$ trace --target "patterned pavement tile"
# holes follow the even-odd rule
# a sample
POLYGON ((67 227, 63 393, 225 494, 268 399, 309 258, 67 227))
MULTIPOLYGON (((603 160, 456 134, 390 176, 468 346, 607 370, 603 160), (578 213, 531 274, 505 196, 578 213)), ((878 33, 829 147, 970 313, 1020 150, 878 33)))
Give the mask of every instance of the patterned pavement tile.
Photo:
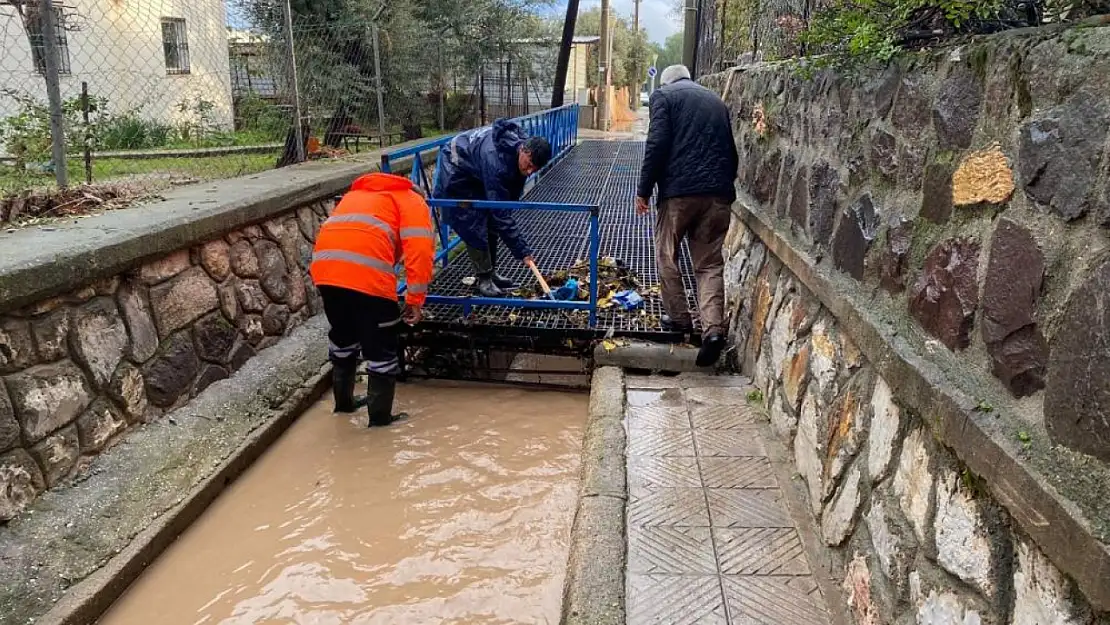
POLYGON ((703 483, 706 488, 778 488, 778 483, 771 464, 767 458, 757 457, 737 457, 733 458, 702 458, 698 460, 703 483))
POLYGON ((694 434, 697 448, 697 455, 701 457, 732 457, 755 456, 766 457, 767 453, 758 431, 749 429, 750 430, 695 430, 694 434))
POLYGON ((695 456, 695 452, 691 429, 651 429, 629 428, 626 456, 682 456, 691 457, 695 456))
POLYGON ((700 488, 665 488, 654 490, 631 490, 626 510, 627 522, 628 527, 677 526, 688 526, 709 527, 709 519, 704 490, 700 488))
POLYGON ((744 528, 740 529, 715 529, 714 540, 721 573, 728 575, 810 575, 810 571, 801 542, 796 530, 792 528, 744 528))
POLYGON ((693 576, 629 575, 627 586, 628 591, 626 621, 627 625, 727 625, 726 609, 722 595, 720 578, 716 575, 693 576))
POLYGON ((692 387, 686 389, 686 397, 688 401, 701 404, 714 405, 749 406, 749 402, 747 398, 747 392, 751 388, 703 387, 692 387))
POLYGON ((646 488, 651 489, 669 487, 700 487, 702 482, 699 474, 698 459, 693 457, 629 456, 627 460, 627 479, 630 488, 646 488))
POLYGON ((626 411, 627 423, 630 428, 679 429, 690 429, 690 419, 685 407, 663 406, 629 406, 626 411))
POLYGON ((724 576, 723 583, 725 596, 733 625, 829 625, 829 617, 822 598, 812 577, 768 576, 724 576))
POLYGON ((630 374, 626 376, 626 388, 631 389, 691 388, 716 388, 723 387, 735 389, 746 397, 746 393, 753 388, 749 380, 741 376, 727 375, 712 375, 700 373, 683 373, 676 376, 649 376, 630 374))
POLYGON ((629 529, 628 540, 628 570, 629 574, 712 575, 718 572, 710 529, 706 527, 635 527, 629 529))
POLYGON ((626 392, 626 401, 628 406, 633 407, 656 406, 671 406, 684 408, 686 404, 682 390, 678 388, 667 388, 663 389, 628 389, 626 392))
POLYGON ((733 430, 758 425, 761 421, 761 417, 754 411, 748 407, 721 405, 691 405, 690 410, 692 425, 695 429, 733 430))
POLYGON ((794 526, 784 506, 782 493, 777 489, 706 489, 709 506, 714 528, 790 528, 794 526))

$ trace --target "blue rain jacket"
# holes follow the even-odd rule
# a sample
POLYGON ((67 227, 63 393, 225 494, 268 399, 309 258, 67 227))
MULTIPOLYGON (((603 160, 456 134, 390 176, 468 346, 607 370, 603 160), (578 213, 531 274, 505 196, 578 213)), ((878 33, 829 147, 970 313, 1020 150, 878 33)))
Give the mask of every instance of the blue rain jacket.
MULTIPOLYGON (((520 200, 526 178, 518 168, 518 148, 528 137, 521 125, 506 119, 498 119, 490 126, 472 130, 458 135, 448 144, 441 148, 439 176, 433 194, 435 198, 501 201, 520 200)), ((487 226, 488 224, 519 261, 533 253, 523 235, 511 210, 490 210, 455 208, 441 210, 444 221, 451 226, 468 246, 478 249, 488 249, 487 226)))

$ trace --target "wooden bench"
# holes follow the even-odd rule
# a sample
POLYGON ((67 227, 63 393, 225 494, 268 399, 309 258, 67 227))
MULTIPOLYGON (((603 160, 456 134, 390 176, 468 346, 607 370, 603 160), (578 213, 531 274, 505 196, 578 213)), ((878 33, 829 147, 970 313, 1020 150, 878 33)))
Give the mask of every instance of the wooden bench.
POLYGON ((366 139, 371 146, 376 142, 381 149, 389 145, 393 145, 402 141, 403 133, 399 131, 382 134, 378 133, 362 133, 340 132, 333 135, 342 139, 344 150, 351 151, 350 142, 354 140, 354 152, 358 153, 360 149, 362 140, 366 139))

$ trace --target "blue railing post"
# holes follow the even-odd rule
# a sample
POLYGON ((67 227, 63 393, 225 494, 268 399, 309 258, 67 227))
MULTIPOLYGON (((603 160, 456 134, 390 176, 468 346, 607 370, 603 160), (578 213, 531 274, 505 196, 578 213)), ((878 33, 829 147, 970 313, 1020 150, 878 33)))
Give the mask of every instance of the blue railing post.
MULTIPOLYGON (((463 243, 459 237, 451 237, 450 227, 443 221, 443 211, 463 205, 480 210, 529 210, 589 212, 590 261, 589 265, 590 279, 589 302, 572 301, 528 300, 517 298, 487 298, 472 296, 448 296, 429 294, 427 300, 429 304, 461 306, 465 316, 470 316, 477 306, 501 306, 513 308, 563 310, 581 310, 589 313, 589 328, 596 328, 598 316, 600 233, 599 206, 578 204, 526 202, 492 202, 481 200, 454 200, 434 197, 435 184, 441 174, 442 151, 437 157, 431 179, 424 169, 427 152, 441 148, 452 140, 454 136, 445 136, 421 144, 401 148, 382 155, 380 171, 391 173, 393 161, 406 157, 413 157, 410 179, 428 191, 430 209, 439 226, 440 251, 436 253, 435 263, 446 269, 451 251, 463 243)), ((540 178, 577 144, 578 134, 579 105, 575 103, 558 108, 516 118, 530 136, 544 136, 552 145, 552 159, 535 177, 540 178)), ((406 284, 402 281, 398 286, 399 296, 406 290, 406 284)))
POLYGON ((591 212, 590 219, 590 295, 589 326, 595 329, 597 322, 597 312, 599 280, 598 277, 598 262, 600 241, 599 222, 599 207, 595 207, 591 212))

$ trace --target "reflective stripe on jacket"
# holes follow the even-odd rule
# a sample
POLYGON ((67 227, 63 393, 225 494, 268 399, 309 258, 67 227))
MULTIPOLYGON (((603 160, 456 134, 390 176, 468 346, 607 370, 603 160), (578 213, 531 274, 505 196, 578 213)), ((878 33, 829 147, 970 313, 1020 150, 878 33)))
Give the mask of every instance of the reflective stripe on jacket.
POLYGON ((407 283, 405 303, 415 306, 423 306, 432 276, 435 247, 429 207, 408 179, 390 174, 372 173, 358 178, 321 227, 316 241, 310 272, 315 285, 341 287, 388 299, 397 299, 396 264, 403 261, 407 283))

